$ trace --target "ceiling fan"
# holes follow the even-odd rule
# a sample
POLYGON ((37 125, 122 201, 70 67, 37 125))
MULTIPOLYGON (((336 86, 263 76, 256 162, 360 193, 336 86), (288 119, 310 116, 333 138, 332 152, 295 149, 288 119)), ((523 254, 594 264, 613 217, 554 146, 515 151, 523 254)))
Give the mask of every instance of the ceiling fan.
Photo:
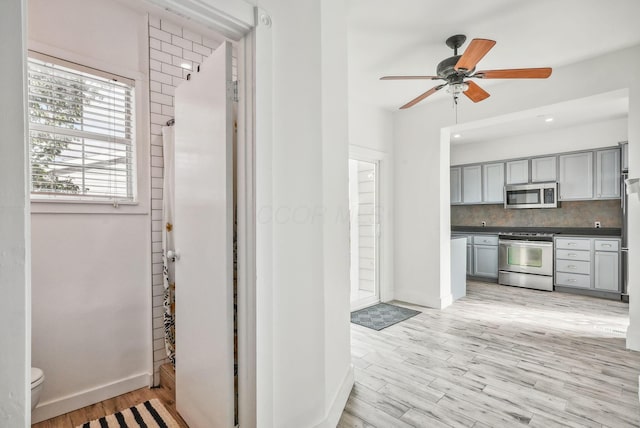
POLYGON ((446 40, 447 46, 454 50, 454 55, 438 63, 436 76, 384 76, 379 80, 443 80, 447 81, 432 88, 400 107, 401 110, 411 107, 440 90, 448 86, 447 92, 452 93, 456 104, 458 96, 461 92, 474 102, 478 102, 487 98, 491 95, 474 82, 466 79, 470 78, 491 79, 499 79, 548 78, 552 72, 550 67, 537 68, 508 69, 475 71, 476 64, 492 49, 496 42, 488 39, 473 39, 462 55, 458 55, 458 50, 466 40, 466 35, 453 35, 446 40))

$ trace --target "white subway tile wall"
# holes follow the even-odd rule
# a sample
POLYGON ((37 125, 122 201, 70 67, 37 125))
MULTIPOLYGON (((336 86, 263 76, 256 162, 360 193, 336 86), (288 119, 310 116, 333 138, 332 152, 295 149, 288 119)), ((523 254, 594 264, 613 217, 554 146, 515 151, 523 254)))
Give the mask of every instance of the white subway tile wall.
MULTIPOLYGON (((203 36, 169 21, 149 15, 150 94, 151 138, 151 165, 152 187, 151 191, 152 219, 152 267, 153 325, 154 386, 159 384, 159 367, 168 362, 164 348, 162 250, 163 161, 162 126, 166 125, 167 121, 174 118, 174 99, 175 87, 185 79, 189 73, 196 72, 197 68, 221 43, 223 38, 216 40, 203 36), (186 70, 185 65, 191 68, 186 70)), ((233 57, 233 77, 237 77, 237 56, 234 48, 233 57)))
POLYGON ((178 25, 153 16, 149 16, 150 94, 151 132, 151 163, 152 185, 151 193, 152 217, 152 263, 153 331, 154 386, 159 384, 159 367, 168 362, 164 346, 163 303, 162 246, 161 242, 163 227, 162 220, 163 186, 163 157, 162 128, 174 115, 174 87, 187 76, 183 72, 182 64, 188 64, 192 70, 184 70, 188 73, 195 69, 221 42, 214 42, 206 46, 202 45, 203 37, 178 25), (194 52, 193 42, 198 43, 198 52, 194 52))

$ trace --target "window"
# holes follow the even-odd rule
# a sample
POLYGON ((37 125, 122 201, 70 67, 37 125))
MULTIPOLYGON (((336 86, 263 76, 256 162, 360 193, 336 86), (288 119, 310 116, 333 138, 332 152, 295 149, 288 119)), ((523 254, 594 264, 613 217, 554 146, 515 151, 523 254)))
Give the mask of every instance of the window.
POLYGON ((130 201, 135 201, 135 172, 134 87, 133 81, 96 70, 73 64, 39 54, 30 53, 28 68, 29 137, 31 170, 31 192, 33 200, 52 199, 130 201))

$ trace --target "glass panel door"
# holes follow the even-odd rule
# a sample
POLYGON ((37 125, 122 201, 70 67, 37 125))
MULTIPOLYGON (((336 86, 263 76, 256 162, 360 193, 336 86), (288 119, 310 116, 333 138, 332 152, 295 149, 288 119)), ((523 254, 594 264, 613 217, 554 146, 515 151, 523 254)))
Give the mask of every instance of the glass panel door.
POLYGON ((377 175, 378 163, 349 159, 349 195, 350 217, 351 265, 350 275, 351 279, 351 303, 352 309, 369 305, 379 300, 378 285, 378 248, 377 175))

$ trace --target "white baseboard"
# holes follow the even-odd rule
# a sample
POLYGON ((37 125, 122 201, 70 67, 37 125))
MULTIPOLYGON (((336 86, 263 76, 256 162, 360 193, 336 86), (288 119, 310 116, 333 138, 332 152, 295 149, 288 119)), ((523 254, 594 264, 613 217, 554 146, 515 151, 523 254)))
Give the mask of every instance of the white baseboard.
MULTIPOLYGON (((148 372, 137 375, 93 388, 55 399, 40 403, 32 413, 32 423, 37 423, 92 404, 141 388, 150 386, 153 381, 153 375, 148 372)), ((46 377, 45 379, 45 389, 46 387, 46 377)))
POLYGON ((443 298, 431 298, 426 296, 425 293, 419 292, 396 290, 395 293, 395 300, 412 304, 437 309, 442 309, 452 303, 452 296, 450 295, 443 298))
POLYGON ((351 363, 342 384, 336 395, 336 396, 328 411, 327 415, 323 421, 314 428, 335 428, 337 425, 343 412, 352 389, 355 381, 354 374, 354 367, 351 363))

